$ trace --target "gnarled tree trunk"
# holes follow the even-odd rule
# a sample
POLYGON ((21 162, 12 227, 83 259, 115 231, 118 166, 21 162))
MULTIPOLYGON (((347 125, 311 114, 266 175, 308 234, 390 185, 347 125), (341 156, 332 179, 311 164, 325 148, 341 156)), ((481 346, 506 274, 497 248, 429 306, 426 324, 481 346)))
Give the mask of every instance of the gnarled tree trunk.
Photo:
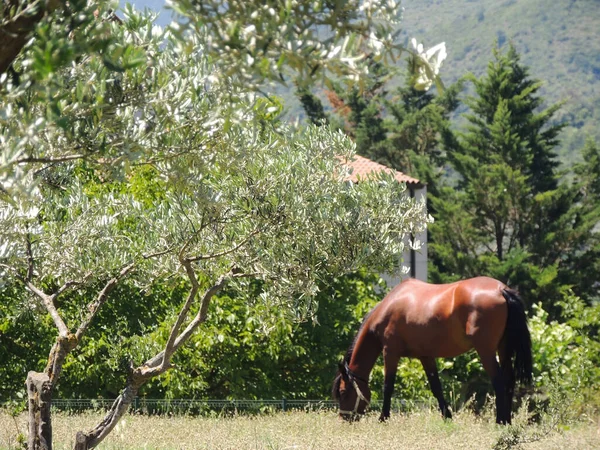
POLYGON ((76 440, 74 450, 87 450, 96 446, 114 429, 120 419, 124 415, 135 398, 139 389, 139 385, 132 380, 115 401, 109 411, 98 425, 91 430, 87 432, 78 431, 76 435, 76 440))
POLYGON ((28 396, 29 426, 28 450, 51 450, 52 446, 52 437, 51 414, 50 410, 51 406, 51 401, 52 387, 50 377, 45 373, 30 371, 27 376, 26 383, 28 396))
POLYGON ((77 345, 77 339, 73 334, 69 333, 66 337, 59 337, 53 347, 52 347, 44 373, 29 371, 26 381, 26 385, 28 394, 28 413, 29 427, 28 450, 51 450, 52 446, 51 405, 53 391, 59 377, 65 360, 67 356, 77 345))

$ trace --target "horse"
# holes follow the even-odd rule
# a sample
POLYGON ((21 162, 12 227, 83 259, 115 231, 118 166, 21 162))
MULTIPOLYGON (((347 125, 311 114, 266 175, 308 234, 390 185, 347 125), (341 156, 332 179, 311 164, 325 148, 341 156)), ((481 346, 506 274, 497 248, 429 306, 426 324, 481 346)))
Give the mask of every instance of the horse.
POLYGON ((443 394, 435 358, 455 357, 474 348, 495 390, 496 423, 510 425, 512 404, 516 379, 522 384, 532 383, 532 360, 531 339, 523 302, 518 293, 496 279, 485 277, 477 277, 447 284, 432 284, 413 279, 403 281, 387 294, 364 319, 356 336, 339 366, 333 385, 333 398, 339 402, 339 414, 341 418, 352 421, 363 415, 371 400, 368 378, 379 355, 383 352, 384 368, 383 406, 379 420, 386 421, 390 416, 391 399, 400 357, 419 358, 425 371, 431 391, 437 400, 442 416, 446 419, 453 417, 443 394))

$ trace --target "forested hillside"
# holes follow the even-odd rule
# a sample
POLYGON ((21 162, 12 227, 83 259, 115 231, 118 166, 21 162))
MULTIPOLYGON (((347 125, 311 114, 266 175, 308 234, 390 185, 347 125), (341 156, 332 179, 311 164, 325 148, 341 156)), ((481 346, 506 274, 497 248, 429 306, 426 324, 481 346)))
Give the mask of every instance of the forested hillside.
POLYGON ((600 28, 600 1, 559 0, 552 2, 540 0, 508 0, 504 1, 486 0, 469 1, 459 0, 404 0, 403 34, 407 40, 413 36, 424 42, 426 47, 445 40, 448 50, 448 57, 444 64, 443 75, 445 82, 451 83, 469 71, 479 76, 485 72, 495 42, 503 46, 511 41, 521 55, 522 62, 529 67, 532 76, 545 82, 540 94, 551 104, 561 101, 566 102, 556 116, 557 120, 570 123, 561 134, 562 145, 557 148, 562 161, 569 164, 579 157, 573 153, 579 152, 587 135, 600 138, 600 40, 597 33, 600 28))
MULTIPOLYGON (((441 71, 446 84, 452 83, 469 71, 479 76, 485 72, 488 63, 492 58, 492 49, 497 41, 500 46, 512 42, 521 56, 523 64, 529 67, 533 78, 543 81, 544 85, 540 93, 551 104, 563 101, 564 105, 556 116, 556 121, 565 121, 569 124, 560 135, 562 143, 557 150, 562 162, 569 164, 580 159, 579 153, 588 135, 600 140, 600 40, 597 33, 600 28, 600 2, 596 0, 559 0, 552 2, 540 0, 402 0, 404 10, 401 39, 408 46, 411 38, 415 37, 427 47, 446 41, 448 56, 441 71)), ((297 117, 303 114, 290 89, 284 88, 277 91, 285 98, 290 117, 297 117)), ((147 7, 156 10, 161 2, 154 0, 138 0, 133 3, 139 8, 147 7)), ((158 22, 165 25, 168 21, 169 12, 163 10, 158 22)), ((402 76, 390 83, 393 87, 402 83, 402 76)), ((453 120, 458 127, 462 123, 458 113, 453 120)), ((465 112, 463 105, 457 113, 465 112)))

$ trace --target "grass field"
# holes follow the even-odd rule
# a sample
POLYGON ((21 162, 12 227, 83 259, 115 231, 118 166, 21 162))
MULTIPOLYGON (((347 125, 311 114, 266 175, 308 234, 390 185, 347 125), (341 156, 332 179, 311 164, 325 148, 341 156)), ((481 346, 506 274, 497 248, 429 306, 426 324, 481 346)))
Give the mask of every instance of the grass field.
MULTIPOLYGON (((455 414, 454 420, 445 422, 432 410, 405 415, 396 415, 386 424, 378 423, 376 414, 370 415, 358 423, 351 424, 341 423, 333 412, 310 413, 292 412, 258 416, 240 416, 227 418, 127 416, 113 433, 100 445, 101 449, 321 449, 331 450, 342 449, 492 449, 514 448, 533 449, 600 449, 600 421, 587 418, 569 426, 553 427, 534 425, 522 425, 528 418, 516 417, 517 426, 499 427, 493 421, 491 411, 478 418, 469 412, 455 414)), ((56 414, 53 420, 54 449, 71 449, 76 431, 89 428, 102 417, 97 412, 76 415, 56 414)), ((23 433, 26 429, 26 418, 23 414, 16 419, 0 411, 0 449, 16 449, 17 428, 23 433)))

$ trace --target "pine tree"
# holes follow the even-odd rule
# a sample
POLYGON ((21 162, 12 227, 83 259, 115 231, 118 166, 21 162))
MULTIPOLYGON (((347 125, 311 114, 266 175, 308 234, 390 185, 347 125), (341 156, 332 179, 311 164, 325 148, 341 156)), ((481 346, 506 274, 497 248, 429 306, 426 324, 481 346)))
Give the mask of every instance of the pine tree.
POLYGON ((302 105, 304 110, 307 115, 310 122, 318 126, 329 123, 329 120, 320 99, 315 95, 306 87, 297 85, 295 94, 302 105))
POLYGON ((521 64, 516 50, 511 46, 505 54, 497 49, 485 75, 478 79, 470 75, 477 95, 466 100, 472 112, 464 116, 469 124, 448 152, 449 159, 458 176, 454 185, 447 184, 432 201, 438 215, 431 229, 433 243, 429 247, 429 255, 434 268, 430 272, 436 281, 482 275, 494 276, 523 291, 526 296, 543 301, 552 314, 559 315, 557 301, 561 299, 566 274, 577 265, 578 258, 590 249, 586 234, 596 219, 587 212, 589 203, 582 201, 581 187, 559 182, 561 175, 554 150, 558 142, 557 137, 562 127, 551 121, 560 104, 543 108, 544 100, 539 94, 541 83, 529 77, 527 68, 521 64))
POLYGON ((568 269, 561 273, 561 281, 565 284, 571 285, 577 294, 589 300, 598 302, 600 298, 600 286, 596 275, 600 272, 600 236, 598 232, 598 224, 600 220, 600 148, 594 140, 589 138, 581 152, 583 161, 575 166, 573 171, 575 176, 573 189, 576 193, 571 209, 572 213, 570 221, 574 230, 570 247, 561 255, 568 269))
POLYGON ((450 124, 450 116, 459 105, 458 95, 461 93, 463 85, 462 80, 435 95, 430 91, 414 89, 414 82, 415 72, 410 69, 413 58, 409 58, 407 64, 409 69, 406 73, 404 85, 397 88, 391 99, 386 101, 385 106, 389 113, 386 122, 386 127, 390 142, 387 155, 378 155, 380 160, 388 165, 418 178, 428 186, 428 192, 436 195, 438 182, 445 173, 445 167, 446 161, 444 148, 454 146, 455 136, 450 124))
POLYGON ((468 132, 463 135, 463 152, 482 162, 486 162, 495 155, 500 155, 503 161, 512 167, 520 169, 527 178, 534 194, 557 188, 557 178, 556 169, 558 165, 554 148, 558 143, 557 137, 563 127, 552 123, 553 116, 562 105, 558 104, 542 109, 544 99, 538 95, 542 83, 529 77, 528 68, 520 64, 520 57, 512 45, 504 55, 497 47, 493 52, 494 59, 489 63, 486 76, 478 79, 471 75, 466 78, 472 81, 477 95, 467 99, 466 103, 473 112, 465 116, 469 123, 468 132))

